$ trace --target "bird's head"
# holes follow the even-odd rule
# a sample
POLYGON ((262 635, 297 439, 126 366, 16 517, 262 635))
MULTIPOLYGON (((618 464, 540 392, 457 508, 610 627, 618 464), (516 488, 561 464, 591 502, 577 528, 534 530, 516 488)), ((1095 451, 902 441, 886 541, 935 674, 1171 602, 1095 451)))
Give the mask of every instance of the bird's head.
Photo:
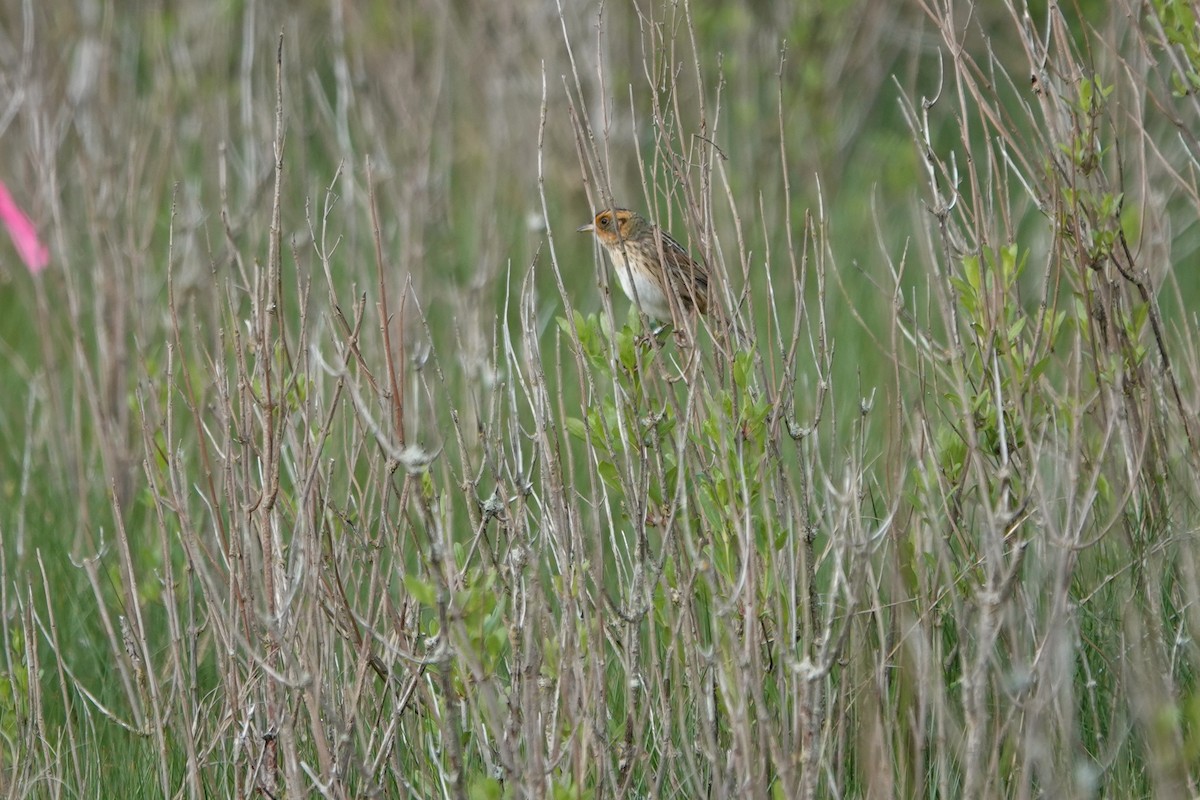
POLYGON ((632 210, 618 208, 604 210, 596 214, 592 223, 578 227, 577 232, 592 232, 601 243, 611 247, 622 241, 629 241, 638 237, 650 225, 644 218, 632 210))

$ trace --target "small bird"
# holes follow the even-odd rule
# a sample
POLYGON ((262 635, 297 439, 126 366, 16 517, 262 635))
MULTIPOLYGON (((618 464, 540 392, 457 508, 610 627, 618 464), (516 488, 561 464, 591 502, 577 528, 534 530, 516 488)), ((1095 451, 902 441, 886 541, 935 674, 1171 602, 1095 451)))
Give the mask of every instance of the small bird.
POLYGON ((709 305, 709 270, 703 262, 691 258, 685 249, 667 233, 638 213, 627 209, 615 208, 599 212, 591 223, 578 227, 577 232, 592 232, 608 253, 623 291, 650 317, 662 321, 673 321, 672 306, 686 315, 694 310, 706 315, 709 305))

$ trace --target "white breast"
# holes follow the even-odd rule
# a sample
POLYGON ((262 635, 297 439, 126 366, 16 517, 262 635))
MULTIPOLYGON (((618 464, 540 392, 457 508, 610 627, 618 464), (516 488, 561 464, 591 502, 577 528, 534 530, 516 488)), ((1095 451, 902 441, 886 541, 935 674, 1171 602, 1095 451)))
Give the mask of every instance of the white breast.
POLYGON ((669 302, 657 283, 641 271, 627 267, 624 258, 619 256, 612 259, 618 282, 627 296, 632 300, 639 302, 643 311, 652 318, 662 321, 670 321, 672 316, 669 302))

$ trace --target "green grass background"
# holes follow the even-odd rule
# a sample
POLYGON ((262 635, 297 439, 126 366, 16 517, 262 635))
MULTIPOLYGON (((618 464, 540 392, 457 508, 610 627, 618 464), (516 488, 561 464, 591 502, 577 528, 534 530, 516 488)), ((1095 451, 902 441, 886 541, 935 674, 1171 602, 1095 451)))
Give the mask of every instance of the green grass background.
POLYGON ((120 3, 8 4, 0 13, 0 71, 9 93, 0 176, 37 221, 53 257, 44 275, 28 276, 9 245, 0 245, 0 571, 0 791, 14 797, 232 795, 261 789, 332 796, 708 796, 1187 797, 1197 793, 1195 442, 1196 191, 1193 95, 1171 89, 1200 68, 1194 12, 1175 2, 1029 8, 1029 24, 1005 4, 956 8, 910 3, 589 3, 353 2, 120 3), (590 239, 574 234, 606 190, 621 204, 648 211, 694 249, 713 243, 759 337, 737 370, 709 348, 701 377, 667 385, 668 358, 645 343, 603 333, 637 321, 607 285, 590 239), (262 597, 220 607, 221 571, 193 560, 248 520, 261 470, 279 477, 278 511, 264 525, 285 541, 285 574, 311 576, 295 584, 311 616, 292 633, 314 660, 291 663, 274 651, 262 597), (363 667, 363 647, 327 599, 338 595, 420 655, 449 640, 451 669, 431 660, 411 706, 363 667), (362 420, 389 429, 402 405, 405 443, 436 454, 430 469, 407 477, 362 420), (362 361, 343 376, 366 399, 349 401, 328 367, 361 303, 362 361), (278 294, 270 295, 277 76, 283 92, 278 294), (1026 40, 1053 28, 1050 111, 1031 81, 1026 40), (1106 230, 1130 238, 1155 302, 1121 278, 1106 230), (160 698, 151 701, 118 625, 133 609, 160 698), (938 219, 926 163, 956 167, 960 204, 938 219), (668 509, 680 474, 690 503, 673 533, 644 522, 646 496, 668 509), (677 450, 656 457, 628 426, 650 412, 677 450), (262 769, 277 734, 318 766, 262 769), (271 427, 296 449, 271 473, 255 443, 271 427), (552 423, 563 449, 543 447, 531 386, 546 390, 552 423), (1046 132, 1065 114, 1079 147, 1097 146, 1097 168, 1046 132), (748 563, 758 615, 725 607, 748 563), (216 620, 229 611, 264 639, 222 640, 216 620), (793 380, 778 392, 790 326, 801 319, 793 380), (591 123, 602 165, 580 162, 579 118, 591 123), (538 545, 565 519, 584 552, 538 545), (278 407, 255 407, 268 362, 276 369, 278 407), (539 706, 532 674, 562 691, 556 715, 539 706), (1093 108, 1080 96, 1081 74, 1116 90, 1093 108), (446 535, 453 579, 441 585, 433 530, 446 535), (646 711, 630 681, 646 678, 665 716, 646 711), (651 611, 619 636, 620 612, 645 600, 651 611), (505 732, 519 741, 520 765, 498 756, 505 732), (905 106, 924 114, 926 143, 916 141, 905 106), (296 464, 317 464, 320 504, 296 464), (506 509, 493 520, 480 510, 494 488, 506 509), (562 457, 560 498, 552 491, 550 453, 562 457), (712 215, 701 226, 686 198, 703 198, 712 215), (403 365, 398 396, 385 380, 388 363, 403 365), (1122 194, 1119 212, 1099 212, 1104 192, 1122 194), (338 765, 320 765, 322 725, 338 765), (538 761, 535 728, 559 760, 538 761), (392 350, 379 333, 385 289, 392 350), (997 266, 1011 244, 1024 271, 997 266), (820 655, 831 656, 818 680, 803 677, 820 655), (702 744, 710 700, 715 751, 702 744), (805 282, 793 282, 790 258, 806 263, 805 282), (578 651, 556 650, 576 625, 578 651), (786 426, 814 424, 795 444, 786 426), (688 684, 694 662, 711 683, 688 684), (690 397, 703 414, 680 421, 690 397))

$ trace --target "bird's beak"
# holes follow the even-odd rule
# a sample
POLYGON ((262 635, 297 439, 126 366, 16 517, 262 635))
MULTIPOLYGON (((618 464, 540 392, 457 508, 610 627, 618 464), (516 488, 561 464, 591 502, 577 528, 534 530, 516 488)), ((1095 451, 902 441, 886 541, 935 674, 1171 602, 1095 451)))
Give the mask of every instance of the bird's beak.
POLYGON ((584 225, 577 228, 577 232, 590 232, 594 231, 594 223, 589 223, 584 225))

